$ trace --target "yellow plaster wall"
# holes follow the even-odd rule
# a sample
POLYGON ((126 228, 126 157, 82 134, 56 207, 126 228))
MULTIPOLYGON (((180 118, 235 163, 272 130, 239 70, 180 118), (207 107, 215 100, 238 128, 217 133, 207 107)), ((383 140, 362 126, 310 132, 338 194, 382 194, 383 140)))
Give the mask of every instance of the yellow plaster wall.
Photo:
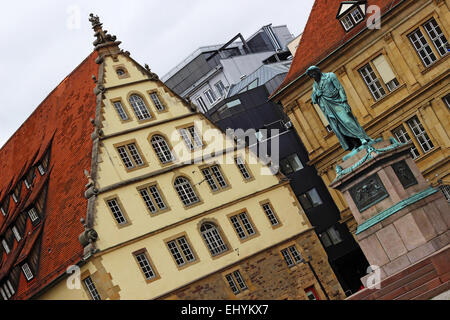
MULTIPOLYGON (((283 186, 259 196, 246 200, 227 208, 193 220, 179 226, 127 245, 102 255, 104 267, 112 274, 114 284, 121 286, 121 299, 152 299, 185 285, 202 277, 220 270, 269 247, 292 237, 307 229, 308 225, 300 208, 293 204, 296 200, 287 188, 283 186), (231 247, 228 254, 216 259, 212 258, 199 232, 199 224, 203 221, 212 221, 218 224, 231 247), (186 233, 192 248, 196 253, 198 262, 180 271, 177 267, 168 249, 165 244, 164 240, 181 233, 186 233), (227 215, 239 211, 245 208, 260 235, 244 243, 240 242, 227 215), (140 271, 132 253, 145 247, 161 278, 154 282, 147 284, 140 271), (279 228, 273 229, 259 203, 269 198, 283 225, 279 228)), ((119 233, 128 231, 111 230, 111 234, 123 238, 119 233)))

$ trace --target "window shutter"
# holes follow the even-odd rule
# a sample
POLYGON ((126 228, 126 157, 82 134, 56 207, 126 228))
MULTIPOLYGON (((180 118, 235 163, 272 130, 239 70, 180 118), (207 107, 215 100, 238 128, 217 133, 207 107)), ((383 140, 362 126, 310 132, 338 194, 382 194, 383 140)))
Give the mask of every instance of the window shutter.
POLYGON ((384 55, 381 55, 374 60, 373 59, 373 63, 378 71, 384 82, 384 83, 388 83, 396 78, 396 77, 386 59, 384 55))

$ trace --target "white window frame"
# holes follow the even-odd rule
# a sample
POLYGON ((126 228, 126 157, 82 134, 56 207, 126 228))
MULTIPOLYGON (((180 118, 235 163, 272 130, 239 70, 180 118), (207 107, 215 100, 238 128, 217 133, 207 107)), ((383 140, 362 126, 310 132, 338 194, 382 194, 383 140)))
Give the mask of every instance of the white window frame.
POLYGON ((145 252, 134 255, 143 273, 146 280, 151 280, 156 279, 157 275, 152 266, 145 252))
POLYGON ((28 263, 24 263, 22 266, 22 270, 25 277, 28 282, 34 278, 33 272, 32 272, 30 267, 29 267, 28 263))
POLYGON ((154 104, 156 109, 160 112, 162 112, 166 110, 166 108, 164 104, 161 101, 157 92, 152 92, 151 94, 150 92, 150 97, 154 104))
POLYGON ((22 238, 16 226, 13 226, 12 230, 15 237, 18 242, 19 242, 23 239, 22 238))
POLYGON ((115 199, 110 199, 106 201, 109 208, 112 213, 117 224, 121 225, 125 225, 129 223, 128 222, 124 214, 117 198, 113 198, 115 199))
POLYGON ((424 154, 431 152, 435 147, 432 141, 420 120, 417 116, 414 116, 414 117, 410 119, 406 122, 419 144, 424 154))
POLYGON ((196 204, 200 202, 200 200, 193 187, 190 181, 187 179, 183 177, 179 177, 175 180, 174 185, 175 189, 177 192, 183 204, 187 207, 196 204))
POLYGON ((83 282, 85 285, 92 300, 97 301, 101 300, 101 298, 95 285, 95 284, 90 276, 83 280, 83 282))
POLYGON ((408 37, 417 53, 422 61, 425 67, 428 67, 435 63, 438 59, 424 35, 421 29, 418 28, 408 35, 408 37), (425 59, 429 59, 428 63, 425 59), (423 57, 422 54, 420 54, 423 53, 423 57))
POLYGON ((210 105, 214 105, 219 99, 216 96, 214 92, 211 88, 208 88, 208 89, 204 91, 204 94, 210 103, 210 105))
POLYGON ((11 250, 8 245, 6 240, 4 238, 2 241, 2 245, 7 255, 8 254, 12 251, 11 250))
POLYGON ((203 112, 206 112, 208 109, 206 103, 205 104, 204 100, 202 96, 200 96, 196 98, 197 105, 202 108, 203 112))
POLYGON ((175 158, 165 138, 160 135, 154 135, 151 140, 151 143, 154 150, 162 164, 166 164, 171 163, 175 161, 175 158))
POLYGON ((272 226, 278 226, 280 223, 272 208, 272 205, 269 203, 264 203, 262 206, 263 209, 272 226))
POLYGON ((39 220, 40 218, 36 208, 35 209, 34 207, 29 210, 28 209, 28 214, 30 218, 32 223, 34 223, 34 222, 39 220))
POLYGON ((192 151, 203 148, 203 143, 202 139, 198 133, 198 132, 195 126, 190 126, 192 127, 183 128, 179 130, 180 135, 188 148, 188 149, 192 151))
POLYGON ((386 96, 386 91, 382 85, 380 80, 377 76, 371 64, 369 63, 368 63, 360 69, 359 68, 359 72, 367 86, 373 97, 377 102, 379 100, 386 96))
POLYGON ((176 239, 168 242, 167 243, 168 248, 174 259, 178 267, 182 267, 195 261, 196 261, 196 257, 188 242, 187 238, 184 236, 176 239))
POLYGON ((129 117, 125 110, 121 101, 116 101, 112 103, 118 115, 122 121, 128 121, 129 119, 129 117))
POLYGON ((143 121, 147 120, 152 119, 152 116, 150 111, 143 98, 136 94, 134 94, 130 96, 129 101, 136 116, 139 121, 143 121))
MULTIPOLYGON (((399 142, 404 144, 412 142, 412 140, 409 134, 406 130, 403 124, 401 124, 401 125, 392 130, 392 132, 395 136, 399 142)), ((413 143, 413 146, 410 151, 414 160, 420 157, 421 155, 415 145, 413 143)))
POLYGON ((252 174, 251 176, 250 172, 247 167, 246 163, 242 159, 241 157, 237 157, 235 160, 236 163, 242 175, 245 180, 251 180, 252 178, 252 174))
POLYGON ((441 28, 437 22, 434 17, 423 24, 423 28, 424 28, 433 44, 440 55, 442 57, 443 57, 448 54, 448 49, 447 51, 446 45, 448 42, 441 28), (435 36, 432 36, 431 32, 435 32, 435 36), (443 38, 447 41, 444 43, 442 38, 443 38), (438 30, 439 28, 440 32, 438 30), (434 21, 434 26, 433 24, 434 21))
POLYGON ((157 186, 158 185, 152 185, 152 186, 140 189, 139 192, 142 198, 145 203, 148 210, 153 214, 167 209, 167 205, 166 205, 162 196, 157 186))
POLYGON ((203 238, 206 243, 210 253, 214 257, 220 255, 229 250, 218 229, 214 224, 210 223, 204 223, 201 227, 200 231, 203 238))

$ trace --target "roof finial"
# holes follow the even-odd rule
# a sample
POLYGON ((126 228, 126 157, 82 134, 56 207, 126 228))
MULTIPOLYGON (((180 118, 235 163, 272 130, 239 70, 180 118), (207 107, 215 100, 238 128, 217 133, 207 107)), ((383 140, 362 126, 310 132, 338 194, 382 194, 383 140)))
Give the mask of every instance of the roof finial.
POLYGON ((109 34, 107 30, 103 30, 103 25, 100 21, 99 17, 91 13, 90 16, 89 20, 92 24, 92 27, 95 32, 94 36, 97 38, 93 43, 97 50, 98 50, 104 47, 108 47, 112 45, 117 46, 121 43, 117 41, 117 37, 109 34))

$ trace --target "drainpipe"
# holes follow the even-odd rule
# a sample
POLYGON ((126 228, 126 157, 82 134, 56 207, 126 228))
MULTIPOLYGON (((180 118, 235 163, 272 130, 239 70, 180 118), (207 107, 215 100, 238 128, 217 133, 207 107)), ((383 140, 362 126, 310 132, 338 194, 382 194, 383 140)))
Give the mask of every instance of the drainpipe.
POLYGON ((330 299, 325 289, 322 284, 322 283, 318 277, 314 269, 311 264, 312 258, 310 255, 308 258, 308 261, 304 261, 309 267, 318 283, 321 289, 325 295, 328 301, 330 299))

